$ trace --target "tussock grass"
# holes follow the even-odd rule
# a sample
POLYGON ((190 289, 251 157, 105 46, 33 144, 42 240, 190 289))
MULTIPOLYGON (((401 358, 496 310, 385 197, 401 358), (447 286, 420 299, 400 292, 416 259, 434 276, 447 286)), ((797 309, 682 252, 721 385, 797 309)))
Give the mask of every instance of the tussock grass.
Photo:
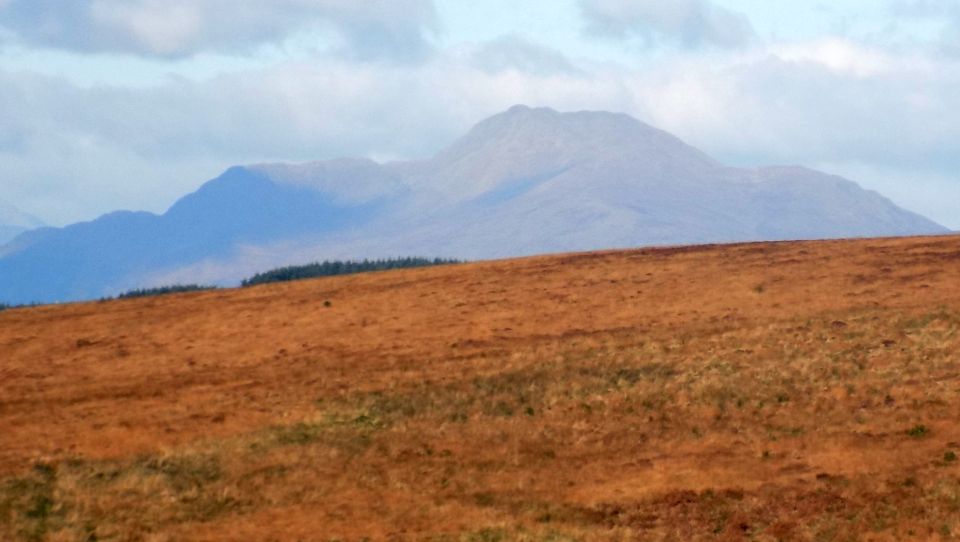
MULTIPOLYGON (((880 325, 834 343, 821 340, 832 324, 828 317, 799 326, 790 321, 768 325, 750 353, 742 353, 742 338, 723 329, 677 344, 673 338, 634 340, 533 349, 504 362, 505 371, 469 375, 443 383, 423 382, 370 391, 317 398, 313 417, 224 440, 214 439, 186 449, 124 461, 77 460, 37 465, 30 475, 5 479, 0 486, 0 511, 8 536, 41 541, 52 532, 103 538, 127 532, 144 532, 209 521, 280 503, 307 503, 336 491, 345 474, 326 479, 312 477, 312 497, 305 495, 299 478, 306 472, 354 469, 355 483, 377 490, 393 484, 413 483, 438 495, 461 495, 466 505, 525 520, 510 529, 487 529, 440 539, 569 540, 602 525, 632 526, 661 505, 641 500, 616 513, 605 507, 576 509, 545 503, 537 506, 489 483, 508 472, 557 468, 579 457, 651 439, 682 446, 721 436, 735 436, 752 457, 784 466, 783 443, 826 431, 839 435, 856 427, 847 402, 824 396, 824 386, 842 386, 844 395, 868 406, 863 415, 875 430, 887 429, 888 438, 927 439, 932 433, 927 425, 913 424, 907 432, 891 428, 908 424, 913 411, 947 410, 949 390, 926 389, 915 404, 905 399, 904 409, 891 410, 885 399, 897 392, 891 388, 910 366, 879 364, 875 359, 887 330, 880 325), (561 530, 531 532, 526 525, 549 525, 561 530), (413 473, 400 474, 394 471, 403 464, 419 465, 413 473), (787 334, 793 335, 788 349, 779 341, 787 334), (515 459, 502 462, 504 446, 515 459)), ((910 511, 873 507, 858 491, 872 482, 854 477, 831 497, 844 504, 836 510, 822 508, 807 532, 828 538, 860 528, 884 532, 910 511)), ((767 517, 742 498, 710 492, 689 497, 690 517, 720 536, 736 516, 767 517)), ((936 482, 936 496, 928 494, 929 487, 910 487, 911 496, 944 513, 960 510, 960 480, 936 482)), ((929 380, 955 363, 951 348, 922 351, 929 380)), ((939 314, 922 327, 906 326, 915 345, 926 344, 936 322, 952 325, 956 319, 939 314)), ((771 517, 768 525, 750 523, 756 533, 777 523, 771 517)), ((869 312, 847 318, 869 321, 869 312)))
MULTIPOLYGON (((48 363, 127 376, 113 403, 105 381, 74 379, 62 395, 23 394, 37 383, 18 379, 18 395, 0 403, 0 416, 51 400, 82 428, 86 416, 101 422, 105 404, 151 414, 140 418, 110 417, 105 433, 139 436, 137 420, 163 436, 154 447, 87 447, 88 453, 64 451, 8 469, 0 478, 0 540, 150 540, 154 542, 195 539, 440 540, 765 540, 948 539, 960 530, 959 430, 956 421, 960 383, 960 307, 955 295, 927 275, 897 268, 877 280, 865 264, 833 277, 837 260, 818 259, 788 281, 769 275, 769 254, 795 249, 750 245, 742 255, 720 258, 745 276, 698 272, 709 251, 633 255, 625 265, 617 256, 561 257, 573 270, 551 280, 551 259, 524 262, 531 279, 516 302, 515 275, 478 267, 469 280, 452 270, 430 269, 391 278, 349 277, 301 290, 287 284, 277 301, 269 287, 238 290, 238 301, 209 323, 195 319, 176 329, 176 343, 123 341, 92 325, 60 341, 48 363), (151 373, 145 359, 166 364, 166 372, 151 373), (694 269, 676 273, 680 258, 694 269), (824 287, 832 288, 830 297, 814 297, 824 287)), ((183 313, 158 315, 156 326, 173 326, 200 310, 217 310, 200 296, 185 296, 183 313)), ((5 339, 10 355, 32 360, 42 349, 28 343, 26 326, 5 339)), ((144 329, 150 317, 147 301, 122 304, 144 329)), ((10 370, 11 378, 35 372, 33 361, 10 370)), ((46 375, 45 390, 61 384, 46 375)))

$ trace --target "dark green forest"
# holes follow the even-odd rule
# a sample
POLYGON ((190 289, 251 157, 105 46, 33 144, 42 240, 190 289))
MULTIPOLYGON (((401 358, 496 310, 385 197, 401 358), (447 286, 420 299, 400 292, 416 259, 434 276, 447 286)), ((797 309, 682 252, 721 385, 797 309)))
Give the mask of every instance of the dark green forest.
POLYGON ((193 284, 177 284, 167 286, 129 290, 116 296, 117 299, 133 298, 154 296, 178 293, 193 292, 211 290, 217 287, 212 286, 193 284))
POLYGON ((243 287, 261 284, 358 273, 431 266, 464 263, 460 260, 437 258, 407 257, 403 258, 395 258, 355 261, 325 261, 303 265, 282 267, 257 274, 241 282, 243 287))
MULTIPOLYGON (((241 286, 245 287, 263 284, 359 273, 463 263, 462 260, 438 258, 406 257, 356 261, 343 260, 327 261, 301 265, 282 267, 259 273, 242 281, 241 286)), ((167 286, 133 289, 115 296, 102 297, 100 301, 146 297, 170 294, 214 290, 216 286, 193 284, 176 284, 167 286)), ((35 306, 38 304, 12 305, 0 302, 0 311, 16 308, 35 306)))

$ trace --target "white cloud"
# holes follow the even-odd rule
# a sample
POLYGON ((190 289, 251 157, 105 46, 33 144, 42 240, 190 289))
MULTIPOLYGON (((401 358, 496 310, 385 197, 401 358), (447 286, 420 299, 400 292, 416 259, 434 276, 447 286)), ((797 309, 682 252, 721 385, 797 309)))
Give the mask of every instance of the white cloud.
POLYGON ((579 71, 568 58, 562 54, 546 47, 536 44, 515 35, 506 35, 481 45, 474 50, 470 56, 471 63, 479 68, 492 73, 508 70, 515 70, 540 75, 567 74, 573 74, 579 71))
POLYGON ((579 5, 586 22, 588 34, 620 38, 638 36, 650 45, 663 41, 676 42, 687 47, 715 46, 722 48, 740 48, 750 42, 754 36, 753 28, 745 15, 722 7, 709 0, 580 0, 579 5))
POLYGON ((173 3, 169 5, 163 5, 155 2, 133 3, 120 3, 98 0, 91 4, 90 17, 94 27, 113 33, 127 34, 141 47, 150 53, 163 56, 184 54, 188 48, 199 40, 203 29, 204 17, 199 4, 173 3))
POLYGON ((889 3, 892 14, 897 16, 918 17, 936 17, 949 16, 960 12, 960 8, 954 0, 891 0, 889 3))
POLYGON ((894 20, 903 21, 924 21, 939 24, 939 34, 935 44, 940 53, 954 57, 960 57, 960 2, 953 0, 891 0, 889 4, 889 10, 894 20))
POLYGON ((885 69, 873 73, 857 70, 837 69, 835 58, 820 59, 818 43, 811 43, 810 54, 779 56, 776 48, 725 61, 694 59, 679 64, 675 60, 655 73, 632 78, 631 86, 641 103, 647 104, 646 116, 659 125, 724 158, 744 163, 782 162, 807 164, 817 162, 857 161, 879 165, 946 168, 960 165, 960 97, 953 90, 960 82, 960 69, 953 65, 897 60, 885 65, 885 69))
POLYGON ((904 67, 900 65, 904 59, 888 53, 873 49, 839 38, 826 38, 812 42, 774 45, 771 49, 778 58, 788 62, 807 62, 819 64, 837 72, 849 74, 860 77, 868 77, 890 73, 904 67))
POLYGON ((430 48, 425 35, 436 28, 436 14, 431 0, 376 0, 359 2, 350 0, 70 0, 8 0, 0 6, 0 26, 25 44, 84 52, 113 52, 162 57, 182 57, 205 51, 242 53, 265 44, 279 44, 300 32, 316 31, 339 42, 343 51, 356 58, 391 58, 404 60, 421 59, 430 48))
POLYGON ((594 109, 626 112, 671 132, 723 160, 747 166, 780 163, 835 166, 866 186, 877 187, 900 203, 960 229, 960 215, 949 221, 942 202, 960 200, 960 84, 960 64, 915 53, 894 53, 838 41, 817 41, 706 55, 674 55, 639 69, 571 62, 574 70, 548 69, 558 58, 546 53, 543 70, 536 65, 544 48, 524 42, 536 53, 491 66, 477 61, 479 55, 504 44, 481 45, 464 53, 442 53, 426 62, 406 67, 388 63, 357 63, 325 56, 232 73, 204 81, 172 80, 153 88, 77 87, 62 79, 0 72, 0 182, 6 200, 55 223, 85 218, 120 207, 161 211, 181 195, 233 164, 272 161, 301 161, 348 156, 415 158, 429 156, 483 118, 519 102, 567 110, 594 109))

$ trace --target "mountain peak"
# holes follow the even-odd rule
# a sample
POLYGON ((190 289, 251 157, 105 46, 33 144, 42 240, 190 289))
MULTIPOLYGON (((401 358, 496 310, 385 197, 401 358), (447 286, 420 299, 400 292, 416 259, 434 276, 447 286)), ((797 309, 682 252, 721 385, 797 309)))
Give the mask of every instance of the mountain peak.
POLYGON ((515 104, 509 108, 505 113, 517 114, 527 112, 531 110, 531 107, 524 104, 515 104))
POLYGON ((491 116, 477 123, 466 135, 452 146, 456 147, 458 142, 466 140, 489 139, 501 138, 512 134, 518 137, 518 131, 523 130, 524 135, 536 135, 535 130, 541 130, 548 129, 551 125, 555 126, 559 121, 562 114, 553 109, 545 107, 533 108, 519 103, 500 113, 491 116))
POLYGON ((556 115, 560 114, 557 110, 547 107, 533 107, 523 104, 517 104, 510 107, 510 108, 496 116, 514 116, 535 114, 544 115, 556 115))
POLYGON ((624 163, 635 169, 653 168, 673 172, 699 172, 720 166, 710 157, 673 136, 625 114, 594 111, 562 112, 546 107, 534 108, 521 104, 479 122, 469 132, 431 160, 427 169, 439 175, 418 180, 435 191, 456 199, 469 199, 500 185, 552 172, 562 172, 573 164, 606 163, 624 163))
POLYGON ((373 258, 401 254, 422 254, 473 259, 663 244, 944 233, 944 228, 842 178, 794 166, 745 169, 724 166, 670 134, 624 114, 592 111, 566 112, 518 105, 478 123, 470 132, 430 160, 380 165, 367 159, 344 159, 302 164, 265 164, 233 168, 177 202, 166 214, 120 213, 59 229, 44 229, 23 235, 0 250, 0 301, 13 303, 92 298, 131 288, 180 282, 229 283, 270 266, 334 258, 373 258))

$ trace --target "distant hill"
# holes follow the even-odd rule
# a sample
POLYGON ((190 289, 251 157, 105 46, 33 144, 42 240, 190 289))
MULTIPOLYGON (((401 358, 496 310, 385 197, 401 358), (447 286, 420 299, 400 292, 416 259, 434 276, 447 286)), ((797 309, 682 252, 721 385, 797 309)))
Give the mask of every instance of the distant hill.
POLYGON ((23 236, 0 251, 0 300, 15 302, 67 300, 99 297, 134 288, 174 283, 234 283, 255 272, 277 266, 336 258, 376 258, 410 255, 476 259, 552 252, 653 245, 738 241, 889 236, 945 233, 947 229, 843 178, 796 166, 743 169, 727 167, 669 134, 624 115, 604 112, 560 113, 551 109, 517 106, 477 124, 469 133, 429 160, 380 164, 368 160, 344 159, 295 165, 277 164, 234 167, 181 200, 162 215, 122 212, 60 229, 46 229, 23 236))
POLYGON ((33 229, 43 227, 44 223, 37 218, 21 211, 11 205, 0 202, 0 245, 7 243, 23 232, 33 229))
POLYGON ((960 236, 910 238, 734 244, 578 253, 362 274, 188 294, 0 311, 0 541, 362 541, 504 542, 643 541, 955 541, 960 530, 960 370, 960 236))
MULTIPOLYGON (((98 298, 142 286, 140 278, 156 270, 229 255, 239 245, 269 244, 278 240, 330 233, 367 223, 378 213, 385 212, 391 201, 372 195, 352 195, 348 197, 316 187, 272 178, 258 168, 234 167, 177 202, 163 215, 140 212, 115 212, 91 221, 56 229, 46 228, 20 237, 6 247, 6 254, 0 256, 0 298, 17 302, 54 301, 98 298)), ((329 182, 350 182, 354 170, 363 171, 365 164, 358 162, 335 173, 329 182)))

